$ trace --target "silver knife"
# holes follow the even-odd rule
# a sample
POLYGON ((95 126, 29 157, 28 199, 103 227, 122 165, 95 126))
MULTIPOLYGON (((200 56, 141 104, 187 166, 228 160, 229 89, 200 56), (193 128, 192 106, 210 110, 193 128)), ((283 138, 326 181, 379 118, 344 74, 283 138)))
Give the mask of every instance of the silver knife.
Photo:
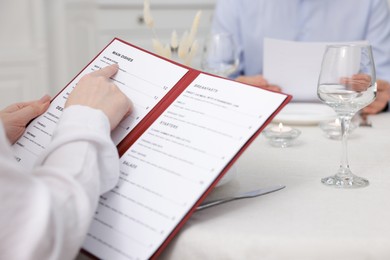
POLYGON ((198 206, 196 210, 200 210, 225 203, 230 201, 247 198, 251 198, 270 193, 271 193, 282 189, 286 187, 283 185, 276 185, 278 186, 267 187, 269 188, 264 188, 247 192, 237 195, 224 198, 206 202, 198 206))

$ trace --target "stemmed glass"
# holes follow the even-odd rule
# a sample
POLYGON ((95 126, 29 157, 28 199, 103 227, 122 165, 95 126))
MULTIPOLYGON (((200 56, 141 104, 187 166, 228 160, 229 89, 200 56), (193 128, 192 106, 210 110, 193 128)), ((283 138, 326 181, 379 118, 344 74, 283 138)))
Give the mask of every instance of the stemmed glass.
POLYGON ((225 33, 219 33, 215 34, 211 34, 206 40, 203 50, 202 57, 201 66, 204 71, 224 77, 227 77, 233 73, 238 69, 239 61, 237 48, 233 38, 231 34, 225 33))
POLYGON ((355 188, 368 186, 369 182, 367 179, 354 175, 351 171, 349 166, 347 154, 347 142, 349 129, 352 118, 356 112, 370 104, 375 99, 377 90, 375 68, 372 53, 371 46, 366 44, 345 44, 341 45, 327 45, 323 58, 318 84, 317 93, 320 100, 334 109, 339 117, 341 123, 342 145, 342 153, 340 166, 335 175, 321 179, 323 184, 340 188, 355 188))

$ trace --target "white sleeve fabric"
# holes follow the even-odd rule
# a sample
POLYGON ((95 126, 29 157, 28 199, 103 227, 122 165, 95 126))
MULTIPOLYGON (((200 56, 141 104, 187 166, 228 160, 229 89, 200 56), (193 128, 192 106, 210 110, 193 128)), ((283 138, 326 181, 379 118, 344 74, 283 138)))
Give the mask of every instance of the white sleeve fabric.
POLYGON ((99 194, 109 190, 116 184, 119 174, 119 160, 116 148, 110 137, 110 127, 107 117, 100 111, 81 106, 72 106, 65 109, 52 141, 32 171, 27 172, 16 163, 1 124, 0 126, 0 242, 0 259, 74 259, 84 240, 98 201, 99 194))

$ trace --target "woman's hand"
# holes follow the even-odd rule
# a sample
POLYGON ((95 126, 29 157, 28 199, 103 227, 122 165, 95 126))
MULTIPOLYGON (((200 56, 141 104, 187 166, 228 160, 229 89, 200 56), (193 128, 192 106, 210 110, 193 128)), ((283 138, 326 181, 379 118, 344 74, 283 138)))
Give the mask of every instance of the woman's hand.
POLYGON ((125 116, 131 113, 132 109, 132 103, 120 90, 116 85, 109 80, 109 78, 116 74, 118 70, 118 65, 111 65, 94 72, 88 74, 82 77, 74 89, 70 94, 64 107, 68 107, 72 105, 82 105, 101 110, 109 119, 111 130, 114 129, 125 116))
POLYGON ((49 106, 50 102, 50 98, 47 94, 39 100, 34 101, 17 103, 9 106, 0 112, 0 119, 2 120, 5 130, 6 135, 9 140, 12 144, 23 134, 27 125, 31 120, 45 112, 49 106))

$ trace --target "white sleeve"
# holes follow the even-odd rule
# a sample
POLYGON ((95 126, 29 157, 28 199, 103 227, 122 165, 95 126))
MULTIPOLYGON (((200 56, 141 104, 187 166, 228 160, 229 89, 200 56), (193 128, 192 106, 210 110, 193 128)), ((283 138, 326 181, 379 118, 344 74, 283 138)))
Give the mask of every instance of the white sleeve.
POLYGON ((114 186, 119 176, 119 162, 116 148, 110 137, 110 127, 107 117, 100 111, 80 106, 71 106, 65 110, 53 138, 52 142, 31 172, 27 172, 19 166, 13 158, 11 149, 7 143, 2 127, 0 127, 0 225, 0 259, 73 259, 77 253, 84 239, 97 204, 99 194, 108 190, 114 186))

